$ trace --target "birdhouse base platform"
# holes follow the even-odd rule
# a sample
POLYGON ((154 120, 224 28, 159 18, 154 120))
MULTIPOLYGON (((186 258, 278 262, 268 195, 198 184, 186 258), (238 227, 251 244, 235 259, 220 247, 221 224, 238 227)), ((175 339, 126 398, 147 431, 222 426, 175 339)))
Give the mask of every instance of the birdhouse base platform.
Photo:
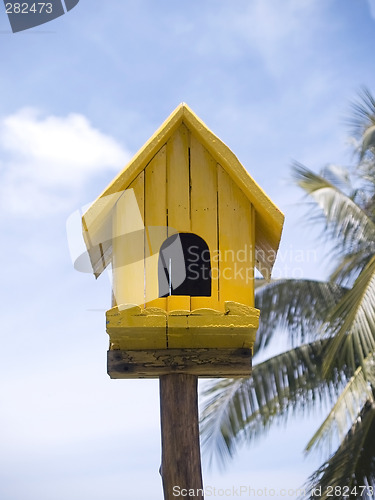
POLYGON ((111 379, 157 378, 163 375, 174 373, 190 374, 210 378, 230 378, 250 376, 252 367, 252 350, 243 348, 235 349, 201 349, 173 349, 129 351, 119 350, 109 350, 107 354, 107 370, 111 379))
POLYGON ((252 307, 234 302, 225 302, 225 311, 220 311, 204 308, 191 311, 183 310, 166 311, 155 307, 143 308, 132 305, 117 306, 107 311, 107 332, 110 338, 110 348, 108 352, 108 373, 113 378, 155 378, 168 373, 187 373, 209 377, 237 377, 250 375, 251 370, 252 350, 259 321, 259 310, 252 307))

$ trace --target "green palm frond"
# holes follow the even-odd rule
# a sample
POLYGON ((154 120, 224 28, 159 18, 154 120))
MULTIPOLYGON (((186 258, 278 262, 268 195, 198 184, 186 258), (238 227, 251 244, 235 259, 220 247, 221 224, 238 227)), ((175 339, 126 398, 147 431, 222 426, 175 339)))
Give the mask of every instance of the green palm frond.
POLYGON ((329 164, 322 169, 320 175, 328 181, 337 188, 338 188, 344 192, 351 192, 353 189, 352 182, 349 170, 342 166, 333 164, 329 164))
POLYGON ((364 367, 364 359, 375 351, 375 256, 373 256, 356 280, 352 288, 347 291, 339 302, 327 317, 326 333, 333 338, 332 342, 327 350, 324 362, 324 372, 326 373, 335 363, 337 358, 341 357, 354 371, 359 364, 364 367))
POLYGON ((343 296, 346 290, 336 284, 310 280, 277 280, 266 286, 256 287, 255 304, 261 311, 259 327, 254 348, 255 352, 269 344, 276 332, 280 335, 280 328, 288 331, 289 344, 294 345, 316 339, 320 334, 320 328, 327 318, 329 310, 335 306, 343 296))
POLYGON ((269 285, 275 282, 275 280, 267 280, 263 278, 256 278, 254 281, 254 289, 256 290, 260 290, 260 289, 269 285))
MULTIPOLYGON (((238 436, 241 432, 241 425, 243 422, 238 421, 237 413, 242 413, 236 410, 237 405, 243 403, 237 394, 243 394, 242 387, 248 379, 240 379, 223 379, 215 380, 214 384, 203 392, 204 401, 200 421, 200 431, 202 447, 205 451, 209 449, 215 452, 221 463, 234 455, 234 439, 238 439, 238 436)), ((214 454, 210 453, 210 459, 212 460, 214 454)))
POLYGON ((370 243, 367 247, 361 248, 360 250, 343 255, 339 260, 338 264, 330 276, 330 281, 342 286, 347 286, 353 283, 360 273, 364 269, 375 252, 374 245, 370 243))
MULTIPOLYGON (((354 374, 348 381, 345 387, 340 394, 335 404, 322 424, 311 439, 307 445, 305 451, 308 452, 317 447, 331 448, 331 441, 335 434, 338 434, 339 443, 343 440, 349 428, 355 421, 358 416, 358 410, 364 405, 366 401, 373 401, 373 396, 371 387, 365 375, 361 366, 357 368, 354 374)), ((374 357, 372 354, 366 361, 367 368, 372 368, 374 361, 374 357)))
POLYGON ((325 178, 316 174, 300 164, 296 163, 293 170, 294 174, 294 178, 298 185, 310 196, 323 212, 325 223, 325 230, 326 236, 337 242, 336 251, 343 253, 366 246, 371 242, 375 241, 375 225, 373 221, 361 207, 353 201, 351 197, 340 190, 325 178))
POLYGON ((370 489, 360 490, 360 486, 375 487, 375 137, 375 99, 365 87, 353 105, 352 125, 357 139, 355 154, 357 165, 351 170, 334 165, 325 168, 319 176, 299 163, 294 164, 293 178, 308 196, 314 209, 307 217, 313 222, 319 220, 324 222, 324 237, 333 244, 328 257, 335 259, 336 266, 328 283, 309 280, 277 280, 265 286, 263 280, 255 280, 255 303, 261 312, 254 359, 279 336, 283 335, 289 350, 255 365, 251 378, 214 381, 205 389, 201 417, 202 446, 223 461, 234 455, 239 445, 264 435, 272 424, 284 423, 291 416, 309 415, 323 405, 329 405, 328 415, 308 443, 306 451, 324 447, 335 437, 336 452, 310 477, 306 499, 357 499, 368 500, 375 497, 370 489), (321 488, 321 493, 312 494, 312 488, 321 488))
POLYGON ((362 160, 366 153, 371 152, 373 153, 375 150, 375 125, 371 125, 373 126, 368 127, 366 131, 364 132, 363 137, 361 151, 360 155, 362 160))
POLYGON ((341 385, 345 384, 346 377, 339 366, 326 378, 321 378, 321 369, 324 350, 328 342, 319 340, 312 343, 303 345, 273 357, 254 366, 251 378, 215 380, 204 390, 201 417, 201 430, 202 444, 206 451, 210 452, 210 459, 215 454, 222 462, 234 455, 239 445, 245 440, 249 442, 265 433, 272 423, 285 421, 290 415, 302 412, 307 415, 318 405, 332 404, 336 401, 341 385))
POLYGON ((359 413, 358 417, 338 449, 309 479, 306 489, 308 493, 304 498, 312 500, 318 498, 322 500, 330 500, 332 497, 339 500, 373 500, 375 493, 375 403, 371 400, 366 402, 359 413))
POLYGON ((358 99, 353 102, 351 107, 352 107, 351 117, 348 121, 353 129, 354 134, 358 139, 362 139, 365 133, 370 127, 375 125, 375 100, 370 91, 365 87, 363 87, 358 94, 358 99))

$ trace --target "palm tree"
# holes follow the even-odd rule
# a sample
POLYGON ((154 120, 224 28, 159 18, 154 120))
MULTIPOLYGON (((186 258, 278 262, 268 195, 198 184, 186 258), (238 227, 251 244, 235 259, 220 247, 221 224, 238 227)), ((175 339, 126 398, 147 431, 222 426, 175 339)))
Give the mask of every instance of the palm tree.
POLYGON ((306 453, 319 447, 327 452, 327 444, 336 438, 336 449, 307 481, 308 498, 312 498, 311 489, 321 487, 322 494, 319 498, 328 499, 332 488, 336 498, 373 498, 375 485, 375 100, 367 89, 363 89, 353 107, 352 125, 357 139, 357 158, 355 170, 327 167, 318 175, 300 164, 293 165, 293 179, 306 193, 315 209, 314 224, 317 216, 323 221, 324 234, 333 244, 331 257, 337 264, 327 282, 307 280, 278 280, 265 285, 261 280, 256 289, 256 303, 261 312, 261 323, 257 335, 254 361, 264 348, 271 344, 276 331, 280 336, 280 329, 287 333, 289 349, 254 365, 251 378, 223 379, 213 382, 205 389, 201 423, 202 442, 204 447, 215 451, 222 460, 232 457, 241 443, 251 441, 263 433, 272 425, 295 416, 308 415, 323 403, 330 404, 330 411, 306 446, 306 453))

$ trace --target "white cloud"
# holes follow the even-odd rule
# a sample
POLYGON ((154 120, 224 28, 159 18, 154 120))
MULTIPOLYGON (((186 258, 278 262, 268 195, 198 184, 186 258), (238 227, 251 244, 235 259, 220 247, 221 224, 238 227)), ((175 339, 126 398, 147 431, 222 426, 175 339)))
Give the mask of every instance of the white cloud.
POLYGON ((40 111, 33 109, 22 109, 0 120, 0 204, 6 212, 38 216, 48 210, 49 213, 64 210, 76 193, 81 191, 90 179, 109 170, 116 172, 124 166, 130 157, 129 153, 111 137, 94 128, 87 118, 80 114, 72 113, 62 117, 50 115, 44 117, 40 111))

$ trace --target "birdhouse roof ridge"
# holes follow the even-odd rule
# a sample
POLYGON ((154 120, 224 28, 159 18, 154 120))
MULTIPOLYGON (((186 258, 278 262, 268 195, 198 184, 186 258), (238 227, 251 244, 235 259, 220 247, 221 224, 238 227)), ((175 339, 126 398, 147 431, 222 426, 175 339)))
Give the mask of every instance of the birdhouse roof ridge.
POLYGON ((111 255, 111 248, 107 248, 107 254, 98 256, 96 252, 91 251, 92 245, 92 233, 101 231, 101 227, 110 216, 113 207, 122 193, 149 163, 182 123, 195 135, 207 150, 224 169, 243 192, 254 207, 256 215, 256 249, 258 263, 257 267, 265 277, 269 278, 279 244, 284 220, 284 215, 253 179, 234 154, 200 119, 185 102, 181 102, 138 152, 134 156, 93 203, 83 216, 83 231, 85 242, 89 252, 95 275, 99 276, 109 262, 111 255))

